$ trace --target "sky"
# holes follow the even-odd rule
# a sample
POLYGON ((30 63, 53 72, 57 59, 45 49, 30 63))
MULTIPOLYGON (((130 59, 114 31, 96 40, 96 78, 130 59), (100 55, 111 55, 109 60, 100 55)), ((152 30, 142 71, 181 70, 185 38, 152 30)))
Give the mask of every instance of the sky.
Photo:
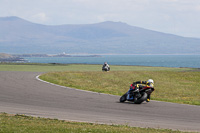
POLYGON ((200 0, 0 0, 0 17, 15 16, 25 19, 32 22, 41 24, 50 25, 75 24, 90 24, 108 21, 121 22, 126 23, 130 25, 157 31, 167 33, 178 35, 186 37, 191 37, 200 38, 200 0))

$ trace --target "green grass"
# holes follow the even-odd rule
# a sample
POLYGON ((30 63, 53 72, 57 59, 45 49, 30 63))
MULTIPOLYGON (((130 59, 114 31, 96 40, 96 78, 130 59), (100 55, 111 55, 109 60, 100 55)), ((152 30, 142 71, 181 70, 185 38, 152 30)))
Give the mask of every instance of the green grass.
MULTIPOLYGON (((97 71, 101 71, 102 65, 95 65, 77 64, 48 64, 30 63, 0 63, 0 71, 25 71, 40 72, 44 72, 61 71, 97 71)), ((196 70, 193 68, 176 68, 158 67, 154 67, 136 66, 117 66, 113 65, 115 66, 111 66, 111 71, 185 71, 196 70)))
POLYGON ((3 133, 183 133, 185 132, 178 131, 174 131, 167 129, 163 129, 143 128, 131 127, 124 125, 108 125, 91 123, 75 122, 70 122, 61 120, 53 119, 38 118, 29 116, 21 115, 9 115, 5 113, 0 113, 0 132, 3 133))
POLYGON ((129 87, 133 81, 147 80, 150 78, 154 80, 155 84, 155 90, 152 94, 152 99, 162 101, 178 103, 197 105, 200 105, 200 90, 199 86, 200 76, 200 71, 183 71, 185 72, 177 71, 112 71, 110 72, 54 72, 43 74, 40 78, 47 81, 64 86, 80 89, 110 94, 117 95, 121 95, 125 93, 129 88, 129 87))
MULTIPOLYGON (((0 63, 0 71, 26 71, 39 72, 43 72, 60 71, 77 71, 81 70, 82 71, 89 71, 87 67, 88 66, 80 65, 72 65, 56 64, 39 64, 33 63, 35 64, 26 63, 22 64, 22 63, 17 64, 15 63, 9 63, 3 64, 5 63, 0 63)), ((93 70, 97 70, 97 65, 93 65, 92 67, 91 65, 91 71, 93 70)))

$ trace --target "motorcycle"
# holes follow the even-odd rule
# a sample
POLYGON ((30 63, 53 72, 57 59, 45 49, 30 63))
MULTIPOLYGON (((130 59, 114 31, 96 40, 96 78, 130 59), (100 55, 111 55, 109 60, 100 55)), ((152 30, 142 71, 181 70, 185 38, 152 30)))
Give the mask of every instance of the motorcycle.
POLYGON ((140 104, 145 101, 148 102, 149 102, 151 93, 154 91, 154 85, 152 84, 150 84, 146 86, 141 85, 137 85, 136 89, 132 90, 134 89, 129 89, 129 91, 125 93, 125 94, 120 97, 119 101, 121 102, 130 101, 135 103, 136 104, 140 104))
POLYGON ((102 69, 102 71, 110 71, 110 67, 108 66, 103 66, 102 69))

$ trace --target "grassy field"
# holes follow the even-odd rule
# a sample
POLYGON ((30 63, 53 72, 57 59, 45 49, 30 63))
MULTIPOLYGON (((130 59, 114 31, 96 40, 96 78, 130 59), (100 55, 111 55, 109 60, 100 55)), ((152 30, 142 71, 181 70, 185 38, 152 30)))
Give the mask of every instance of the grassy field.
POLYGON ((93 71, 98 70, 98 65, 94 65, 90 66, 91 70, 88 70, 87 67, 88 66, 80 65, 72 65, 56 64, 40 64, 32 63, 34 64, 27 63, 21 64, 23 63, 17 63, 19 64, 13 63, 0 63, 0 71, 26 71, 39 72, 43 72, 60 71, 80 71, 78 70, 84 71, 93 71))
POLYGON ((40 78, 47 81, 64 86, 86 90, 116 95, 121 95, 125 93, 129 88, 130 84, 134 81, 146 80, 150 78, 154 80, 155 84, 155 90, 152 94, 152 99, 155 100, 164 101, 168 102, 181 103, 195 105, 200 105, 200 95, 199 91, 200 91, 199 85, 200 77, 200 71, 190 71, 172 70, 167 69, 165 70, 156 70, 150 67, 151 71, 145 68, 138 68, 139 70, 136 69, 131 71, 122 71, 100 72, 54 72, 43 74, 40 78))
POLYGON ((174 131, 166 129, 162 129, 142 128, 133 127, 118 125, 110 125, 86 123, 76 122, 70 122, 61 120, 53 119, 38 118, 29 116, 21 115, 9 115, 5 113, 0 113, 0 132, 3 133, 183 133, 185 132, 178 131, 174 131))
MULTIPOLYGON (((44 72, 61 71, 79 71, 83 72, 92 71, 101 71, 101 69, 102 65, 96 65, 78 64, 46 64, 28 63, 0 63, 0 71, 25 71, 40 72, 44 72)), ((111 66, 111 70, 114 71, 152 71, 185 71, 196 70, 192 68, 175 68, 157 67, 153 67, 135 66, 111 66)))

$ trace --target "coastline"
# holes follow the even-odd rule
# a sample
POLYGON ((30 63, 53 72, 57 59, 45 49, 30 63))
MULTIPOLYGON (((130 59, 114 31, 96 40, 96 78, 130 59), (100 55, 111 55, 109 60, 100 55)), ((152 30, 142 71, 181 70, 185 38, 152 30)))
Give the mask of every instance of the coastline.
POLYGON ((26 57, 25 59, 29 61, 31 63, 50 63, 69 64, 98 64, 102 65, 105 61, 106 62, 110 65, 114 65, 133 66, 143 66, 162 67, 174 67, 179 68, 183 67, 190 68, 200 68, 200 55, 100 55, 102 56, 97 56, 93 57, 89 56, 66 57, 26 57))

